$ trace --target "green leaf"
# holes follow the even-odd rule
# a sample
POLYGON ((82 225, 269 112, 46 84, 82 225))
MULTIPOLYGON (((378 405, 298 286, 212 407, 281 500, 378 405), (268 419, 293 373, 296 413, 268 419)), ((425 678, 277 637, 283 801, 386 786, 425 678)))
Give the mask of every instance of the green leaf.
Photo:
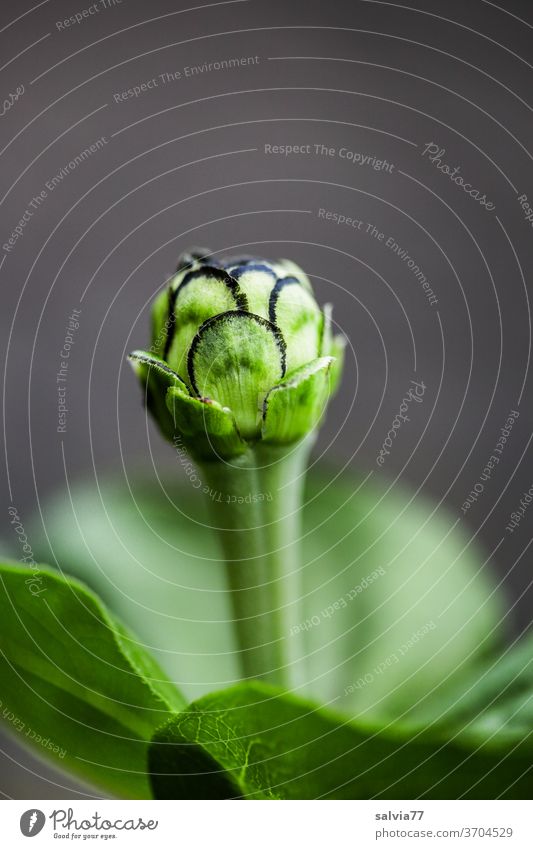
POLYGON ((194 337, 203 323, 216 315, 232 310, 245 310, 248 306, 246 297, 236 280, 225 271, 215 267, 204 266, 187 272, 183 277, 177 276, 180 281, 171 298, 171 313, 173 317, 164 357, 176 370, 185 382, 189 383, 189 375, 187 369, 187 354, 194 337))
POLYGON ((128 359, 143 388, 148 409, 156 421, 164 437, 171 441, 174 435, 174 424, 166 405, 166 394, 169 387, 177 386, 187 391, 186 385, 175 371, 159 356, 142 350, 137 350, 128 355, 128 359))
POLYGON ((240 311, 235 311, 216 316, 205 323, 195 337, 189 350, 188 365, 191 384, 197 396, 216 400, 234 414, 238 429, 244 439, 258 437, 260 432, 262 404, 267 393, 285 374, 285 344, 279 330, 267 320, 256 315, 240 311))
MULTIPOLYGON (((364 483, 355 477, 334 478, 323 473, 309 476, 303 515, 302 611, 290 627, 287 640, 303 638, 308 657, 302 677, 308 683, 300 693, 352 718, 362 714, 385 721, 416 721, 416 716, 439 717, 445 690, 454 693, 459 681, 471 674, 501 641, 499 622, 504 613, 485 557, 445 511, 434 512, 433 503, 402 486, 389 487, 375 475, 364 483)), ((237 682, 238 668, 232 611, 216 539, 207 529, 209 500, 219 497, 188 458, 177 456, 169 447, 170 482, 154 484, 142 477, 129 479, 128 486, 113 480, 71 487, 70 493, 43 504, 43 521, 54 548, 50 549, 40 525, 31 529, 32 543, 42 559, 55 561, 90 584, 154 652, 161 665, 191 699, 237 682)))
POLYGON ((264 403, 262 438, 266 443, 287 444, 301 439, 318 424, 325 410, 330 393, 329 373, 333 358, 325 357, 315 360, 292 373, 288 379, 273 388, 268 394, 264 403))
POLYGON ((163 358, 166 342, 172 323, 169 316, 169 311, 172 295, 172 285, 167 285, 157 296, 153 302, 151 313, 151 331, 152 339, 151 350, 158 356, 163 358))
POLYGON ((136 350, 128 355, 128 359, 139 378, 143 381, 146 373, 154 372, 162 378, 164 385, 171 387, 175 386, 180 387, 185 391, 187 391, 185 382, 180 377, 165 361, 158 356, 141 350, 136 350))
POLYGON ((323 321, 323 316, 312 294, 301 285, 296 277, 285 277, 277 281, 271 295, 269 306, 269 320, 281 329, 287 348, 287 373, 291 373, 302 366, 316 359, 319 354, 320 343, 323 321))
POLYGON ((257 262, 240 267, 231 269, 230 273, 238 282, 240 289, 245 293, 248 304, 248 311, 267 319, 269 318, 269 298, 276 281, 276 276, 274 271, 267 265, 257 262))
POLYGON ((214 799, 242 797, 256 799, 454 799, 529 798, 531 790, 531 750, 518 750, 509 758, 504 750, 486 745, 470 747, 448 742, 439 737, 419 734, 407 737, 394 733, 349 725, 336 716, 267 686, 253 683, 210 695, 191 705, 157 732, 148 755, 154 796, 161 799, 214 799))
POLYGON ((295 277, 303 287, 312 293, 313 289, 309 278, 302 268, 293 261, 292 260, 283 258, 274 263, 273 266, 279 278, 290 276, 295 277))
POLYGON ((333 360, 330 376, 330 394, 334 395, 339 387, 342 375, 344 365, 346 342, 346 338, 339 334, 333 335, 332 328, 332 315, 333 309, 332 304, 328 303, 324 305, 322 315, 322 327, 320 345, 320 356, 331 356, 333 360))
POLYGON ((57 765, 70 768, 74 773, 114 795, 135 798, 149 798, 146 770, 147 745, 156 728, 174 712, 184 707, 184 700, 149 654, 82 584, 45 567, 23 568, 3 563, 0 567, 0 668, 2 715, 11 730, 18 732, 20 741, 33 744, 40 755, 53 757, 57 765))
POLYGON ((416 716, 419 724, 436 720, 441 728, 453 730, 460 728, 461 737, 471 740, 494 739, 511 743, 518 739, 532 737, 533 721, 533 633, 529 633, 496 656, 486 660, 454 682, 454 687, 437 688, 427 703, 425 714, 421 709, 416 716))
POLYGON ((143 477, 131 478, 127 485, 115 479, 86 482, 71 486, 69 496, 56 497, 43 505, 43 526, 40 518, 29 531, 36 557, 59 565, 84 580, 142 640, 171 678, 176 681, 189 700, 217 688, 228 686, 238 680, 238 661, 224 570, 220 566, 220 554, 215 536, 206 526, 207 500, 221 496, 218 492, 210 489, 190 458, 169 447, 168 467, 174 482, 157 485, 143 477), (175 481, 181 478, 182 484, 176 488, 175 481))
POLYGON ((304 573, 305 617, 293 627, 303 626, 307 661, 306 676, 311 683, 302 694, 354 717, 363 715, 390 720, 415 719, 437 687, 453 686, 455 677, 464 675, 501 643, 500 623, 504 612, 489 567, 472 541, 443 509, 437 513, 432 502, 398 486, 387 487, 374 478, 360 487, 337 481, 333 486, 324 478, 314 477, 309 488, 305 516, 308 533, 304 573))
POLYGON ((345 358, 346 338, 340 335, 336 335, 332 338, 329 352, 333 359, 330 380, 330 392, 332 396, 336 393, 341 382, 345 358))
POLYGON ((225 460, 233 458, 248 450, 248 444, 240 438, 232 412, 215 401, 208 399, 197 399, 176 387, 170 387, 167 393, 166 400, 167 406, 173 417, 176 429, 183 437, 186 445, 192 456, 204 460, 225 460))

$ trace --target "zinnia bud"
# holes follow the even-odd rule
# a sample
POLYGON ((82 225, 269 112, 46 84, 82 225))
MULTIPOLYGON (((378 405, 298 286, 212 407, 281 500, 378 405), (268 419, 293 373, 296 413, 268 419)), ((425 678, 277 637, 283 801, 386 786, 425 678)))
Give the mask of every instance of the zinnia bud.
POLYGON ((142 383, 150 410, 165 436, 171 439, 178 433, 194 455, 202 459, 229 459, 247 451, 249 444, 262 440, 270 444, 287 445, 303 438, 317 425, 331 392, 339 379, 344 343, 342 337, 332 337, 330 306, 320 309, 314 297, 309 279, 299 267, 287 259, 273 263, 250 257, 218 262, 206 251, 198 250, 183 255, 168 288, 155 299, 152 316, 152 345, 149 352, 135 351, 129 357, 142 383))

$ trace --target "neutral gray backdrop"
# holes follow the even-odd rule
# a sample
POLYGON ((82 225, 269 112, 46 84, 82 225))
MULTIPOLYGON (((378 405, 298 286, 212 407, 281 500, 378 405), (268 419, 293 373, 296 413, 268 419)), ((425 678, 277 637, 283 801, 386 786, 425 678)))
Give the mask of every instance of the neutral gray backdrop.
MULTIPOLYGON (((11 251, 0 250, 6 451, 2 455, 5 515, 12 502, 27 522, 47 496, 65 489, 62 441, 70 480, 121 469, 119 442, 128 468, 146 466, 146 430, 134 381, 124 366, 124 351, 146 344, 149 301, 188 245, 295 258, 311 275, 320 301, 334 301, 336 322, 350 341, 346 377, 320 438, 332 464, 368 472, 412 377, 428 386, 417 421, 404 431, 380 475, 419 487, 462 518, 461 505, 480 475, 511 409, 520 412, 501 462, 478 502, 461 521, 490 553, 501 540, 493 566, 505 580, 514 629, 530 621, 530 519, 512 536, 505 531, 509 516, 533 481, 529 300, 533 230, 517 200, 524 193, 533 205, 532 120, 533 8, 528 0, 494 3, 483 0, 413 0, 407 5, 377 1, 180 3, 125 0, 65 28, 57 24, 90 4, 49 0, 36 6, 5 1, 1 9, 2 97, 25 90, 1 118, 2 245, 28 208, 33 212, 11 251), (67 434, 57 434, 56 376, 68 318, 74 308, 82 311, 69 365, 67 434), (488 211, 423 154, 430 142, 445 150, 441 157, 495 206, 488 211), (426 275, 438 302, 431 304, 408 263, 386 245, 390 236, 426 275), (186 76, 185 68, 249 57, 249 63, 186 76), (63 167, 65 176, 35 209, 28 204, 63 167), (320 209, 362 221, 359 229, 321 217, 320 209), (73 157, 104 136, 102 148, 71 169, 73 157), (264 145, 306 145, 302 154, 267 153, 264 145), (155 79, 138 97, 119 100, 121 93, 155 79), (394 167, 378 170, 360 159, 386 160, 394 167), (315 144, 334 150, 333 156, 315 152, 315 144), (342 148, 355 154, 355 162, 339 154, 342 148)), ((11 737, 1 736, 0 793, 13 798, 65 798, 65 779, 22 751, 11 737)), ((7 517, 0 529, 6 551, 14 551, 7 517)), ((156 463, 165 464, 166 447, 155 437, 156 463)))

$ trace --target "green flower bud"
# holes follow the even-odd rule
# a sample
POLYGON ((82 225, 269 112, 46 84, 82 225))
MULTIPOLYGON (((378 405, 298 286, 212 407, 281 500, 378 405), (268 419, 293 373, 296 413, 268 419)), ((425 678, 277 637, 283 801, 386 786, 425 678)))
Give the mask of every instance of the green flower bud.
POLYGON ((272 263, 257 258, 242 258, 220 262, 212 258, 208 251, 196 250, 183 256, 167 289, 155 299, 152 314, 152 343, 150 351, 134 351, 129 358, 141 381, 150 411, 169 440, 179 434, 194 455, 201 459, 229 459, 243 453, 256 441, 285 446, 302 439, 316 426, 339 379, 343 358, 344 338, 331 335, 331 306, 320 309, 314 297, 309 279, 297 265, 287 259, 272 263))

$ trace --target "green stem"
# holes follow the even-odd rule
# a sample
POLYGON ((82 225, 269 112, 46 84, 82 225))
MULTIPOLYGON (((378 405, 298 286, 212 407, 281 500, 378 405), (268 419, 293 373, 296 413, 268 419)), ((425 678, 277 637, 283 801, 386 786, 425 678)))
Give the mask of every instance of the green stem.
POLYGON ((228 463, 216 462, 202 464, 202 472, 210 488, 211 517, 219 536, 224 554, 244 677, 261 679, 283 686, 293 686, 301 682, 302 672, 297 673, 303 653, 289 630, 301 621, 299 602, 301 596, 299 547, 301 502, 304 473, 310 446, 306 440, 290 449, 277 449, 261 445, 243 457, 228 463))
POLYGON ((202 472, 211 489, 209 494, 211 518, 219 537, 226 563, 227 582, 231 597, 235 625, 241 657, 243 678, 259 678, 275 683, 280 681, 279 671, 283 664, 275 622, 270 613, 272 607, 271 588, 265 551, 264 524, 259 497, 260 492, 253 453, 249 452, 243 457, 227 463, 217 462, 203 464, 202 472))
POLYGON ((271 593, 276 632, 280 643, 280 652, 283 659, 284 682, 292 688, 304 686, 306 680, 305 669, 305 648, 303 644, 302 631, 297 627, 303 620, 303 580, 301 556, 302 512, 303 490, 308 459, 314 438, 309 438, 289 448, 279 449, 260 444, 255 453, 258 464, 258 476, 262 489, 273 497, 263 504, 263 516, 267 544, 265 555, 268 573, 272 582, 271 593))

